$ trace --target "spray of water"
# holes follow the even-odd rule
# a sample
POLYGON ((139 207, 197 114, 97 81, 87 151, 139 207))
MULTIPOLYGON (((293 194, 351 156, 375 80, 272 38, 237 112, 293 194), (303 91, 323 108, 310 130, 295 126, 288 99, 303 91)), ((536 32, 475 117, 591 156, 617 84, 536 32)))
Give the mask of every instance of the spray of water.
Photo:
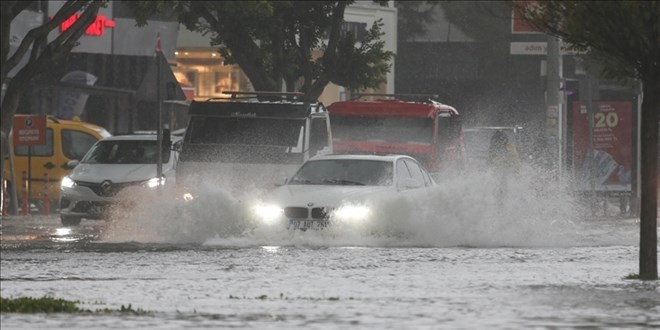
POLYGON ((266 223, 256 218, 252 212, 252 206, 258 202, 264 191, 250 191, 241 196, 232 196, 220 187, 208 181, 198 189, 203 193, 191 203, 180 198, 180 191, 174 188, 164 190, 159 193, 147 192, 131 195, 134 206, 114 216, 103 237, 106 241, 128 241, 174 243, 192 243, 235 247, 273 245, 320 246, 424 246, 443 247, 452 246, 501 247, 574 246, 583 244, 584 239, 579 228, 582 211, 580 207, 567 192, 566 187, 554 180, 545 180, 546 175, 534 168, 524 167, 520 174, 503 180, 497 174, 487 171, 468 173, 443 180, 430 190, 416 190, 394 195, 375 196, 371 200, 358 202, 369 207, 372 212, 366 221, 346 222, 334 221, 330 227, 319 231, 289 231, 284 222, 266 223))

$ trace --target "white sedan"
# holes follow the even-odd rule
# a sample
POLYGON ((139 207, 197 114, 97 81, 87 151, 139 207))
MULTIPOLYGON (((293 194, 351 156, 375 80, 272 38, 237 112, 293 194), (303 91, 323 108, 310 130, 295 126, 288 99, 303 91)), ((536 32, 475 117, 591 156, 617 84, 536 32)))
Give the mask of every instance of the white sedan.
POLYGON ((370 210, 368 201, 388 195, 398 195, 410 191, 429 188, 435 184, 430 175, 414 158, 403 155, 327 155, 317 156, 305 162, 285 184, 276 188, 259 204, 254 209, 257 219, 266 223, 286 223, 289 229, 299 230, 320 229, 330 226, 336 222, 358 222, 370 216, 374 210, 370 210))

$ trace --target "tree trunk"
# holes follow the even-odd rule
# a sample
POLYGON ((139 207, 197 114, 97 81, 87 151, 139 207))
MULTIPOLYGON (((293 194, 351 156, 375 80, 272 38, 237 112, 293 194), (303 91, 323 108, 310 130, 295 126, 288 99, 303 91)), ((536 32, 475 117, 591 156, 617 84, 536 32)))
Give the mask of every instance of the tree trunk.
POLYGON ((643 88, 643 96, 641 126, 641 200, 640 223, 640 237, 639 276, 643 279, 658 279, 657 264, 657 202, 658 194, 657 187, 658 179, 657 166, 658 130, 660 106, 660 82, 654 84, 644 83, 643 88))
MULTIPOLYGON (((9 136, 9 132, 12 126, 13 116, 17 109, 19 104, 20 96, 20 88, 18 88, 10 82, 7 87, 7 88, 1 107, 1 122, 0 126, 2 131, 9 136)), ((4 150, 3 152, 3 158, 4 156, 4 150)))

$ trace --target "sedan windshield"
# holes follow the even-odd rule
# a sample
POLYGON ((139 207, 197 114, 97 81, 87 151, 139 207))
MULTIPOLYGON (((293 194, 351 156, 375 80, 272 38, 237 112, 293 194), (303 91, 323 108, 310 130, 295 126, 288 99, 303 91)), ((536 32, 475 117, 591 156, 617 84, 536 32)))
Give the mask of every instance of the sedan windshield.
MULTIPOLYGON (((97 142, 89 151, 82 160, 81 163, 112 164, 156 164, 158 157, 158 152, 157 141, 145 140, 109 140, 97 142)), ((163 148, 163 157, 165 163, 170 158, 170 152, 169 148, 163 148)))
POLYGON ((289 184, 335 185, 354 185, 387 186, 392 185, 393 167, 391 162, 371 160, 359 160, 335 159, 333 160, 325 160, 309 161, 303 165, 297 173, 290 179, 289 184))

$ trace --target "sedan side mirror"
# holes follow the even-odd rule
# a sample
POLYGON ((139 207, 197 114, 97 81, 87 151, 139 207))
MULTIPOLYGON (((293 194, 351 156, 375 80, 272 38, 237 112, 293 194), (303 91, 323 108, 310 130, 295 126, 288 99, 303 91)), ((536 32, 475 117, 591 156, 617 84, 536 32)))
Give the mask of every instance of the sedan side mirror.
POLYGON ((276 183, 275 186, 277 187, 282 186, 287 184, 288 180, 288 178, 286 177, 283 178, 283 183, 276 183))
POLYGON ((401 190, 414 189, 422 187, 422 184, 418 181, 412 178, 405 178, 399 183, 398 188, 401 190))

